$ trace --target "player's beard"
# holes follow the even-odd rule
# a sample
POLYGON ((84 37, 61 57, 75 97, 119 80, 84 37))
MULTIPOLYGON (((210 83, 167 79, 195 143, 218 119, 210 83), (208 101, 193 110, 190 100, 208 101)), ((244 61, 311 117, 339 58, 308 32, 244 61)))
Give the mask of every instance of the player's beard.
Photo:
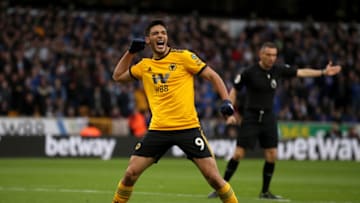
POLYGON ((169 47, 166 45, 164 45, 164 48, 159 49, 156 44, 154 46, 153 44, 153 49, 154 55, 158 56, 156 57, 161 57, 167 54, 169 47))

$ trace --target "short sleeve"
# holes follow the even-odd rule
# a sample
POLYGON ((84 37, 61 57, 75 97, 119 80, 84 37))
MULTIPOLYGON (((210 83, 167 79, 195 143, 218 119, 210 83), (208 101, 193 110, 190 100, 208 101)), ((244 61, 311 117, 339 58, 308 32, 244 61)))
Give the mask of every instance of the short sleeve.
POLYGON ((184 66, 186 69, 188 71, 193 74, 197 74, 201 72, 206 66, 206 63, 201 60, 196 54, 188 50, 184 52, 183 57, 184 62, 184 66))
POLYGON ((246 78, 246 74, 247 70, 246 72, 247 69, 243 69, 243 70, 239 72, 239 73, 235 75, 233 82, 233 87, 237 90, 241 90, 241 89, 245 82, 246 78))
POLYGON ((143 64, 143 60, 140 61, 140 62, 132 66, 131 67, 129 70, 131 77, 132 77, 136 80, 140 80, 142 78, 143 72, 143 67, 142 69, 143 64))
POLYGON ((297 69, 295 67, 291 66, 288 64, 284 64, 282 65, 277 65, 277 69, 280 71, 281 75, 281 76, 286 77, 296 77, 297 73, 297 69))

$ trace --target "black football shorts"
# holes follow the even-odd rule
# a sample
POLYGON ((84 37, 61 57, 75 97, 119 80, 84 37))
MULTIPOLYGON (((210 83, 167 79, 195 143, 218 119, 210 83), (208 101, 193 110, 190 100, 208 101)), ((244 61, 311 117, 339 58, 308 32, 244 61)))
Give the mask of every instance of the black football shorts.
POLYGON ((254 149, 258 141, 261 147, 265 149, 268 148, 276 148, 278 144, 278 131, 277 122, 274 115, 270 112, 265 112, 262 116, 260 121, 259 118, 259 113, 256 111, 248 111, 244 113, 244 117, 239 130, 237 138, 237 146, 249 149, 254 149))
POLYGON ((134 150, 133 155, 155 158, 156 162, 173 146, 176 145, 186 154, 188 159, 209 157, 213 156, 213 154, 206 138, 201 129, 202 128, 192 128, 192 129, 168 131, 149 130, 142 140, 137 143, 134 150))

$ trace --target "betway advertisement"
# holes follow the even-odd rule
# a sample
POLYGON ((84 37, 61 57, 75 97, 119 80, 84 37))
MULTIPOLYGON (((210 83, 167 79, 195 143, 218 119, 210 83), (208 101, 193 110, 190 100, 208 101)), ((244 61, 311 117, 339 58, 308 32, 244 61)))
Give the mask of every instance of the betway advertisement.
POLYGON ((64 157, 88 157, 92 156, 95 157, 99 157, 104 160, 107 160, 111 158, 116 144, 116 139, 107 139, 103 138, 93 139, 89 139, 83 138, 79 136, 74 137, 70 137, 66 139, 58 138, 51 136, 46 136, 45 147, 45 152, 46 156, 53 157, 57 156, 64 157))
POLYGON ((346 138, 334 139, 325 139, 321 136, 318 136, 305 139, 299 138, 293 140, 289 140, 279 143, 278 150, 278 158, 281 160, 287 160, 291 159, 298 160, 352 160, 360 161, 360 144, 359 139, 350 139, 346 138))
MULTIPOLYGON (((106 160, 116 157, 128 157, 134 149, 137 140, 133 137, 117 137, 105 136, 101 138, 85 138, 78 136, 0 136, 0 157, 52 157, 56 158, 67 157, 97 157, 101 159, 106 160)), ((323 137, 313 137, 309 138, 297 138, 292 140, 280 141, 278 148, 278 158, 282 160, 338 160, 347 161, 351 160, 360 161, 360 141, 357 139, 350 139, 346 138, 340 139, 323 139, 323 137)), ((235 149, 236 141, 232 139, 209 139, 209 143, 216 157, 219 158, 229 159, 232 155, 235 149)), ((263 151, 259 148, 246 152, 246 158, 263 158, 263 151)), ((166 155, 172 157, 184 157, 182 150, 177 147, 173 147, 166 155)))
MULTIPOLYGON (((325 139, 319 135, 318 137, 304 138, 299 138, 291 140, 281 141, 278 146, 278 159, 281 160, 338 160, 347 161, 351 160, 360 161, 360 143, 358 139, 350 139, 346 138, 340 139, 325 139)), ((232 156, 236 145, 236 141, 232 140, 209 140, 209 143, 213 150, 214 154, 218 157, 228 159, 232 156)), ((250 150, 246 153, 246 157, 259 158, 263 156, 262 149, 256 148, 257 149, 250 150)), ((180 157, 185 156, 181 149, 177 147, 173 147, 171 151, 172 155, 176 157, 180 157)))
POLYGON ((86 138, 79 136, 0 136, 0 157, 32 157, 71 158, 71 157, 78 158, 84 157, 82 158, 92 157, 107 160, 116 157, 126 157, 130 155, 136 143, 136 139, 133 137, 117 137, 105 136, 98 138, 86 138))

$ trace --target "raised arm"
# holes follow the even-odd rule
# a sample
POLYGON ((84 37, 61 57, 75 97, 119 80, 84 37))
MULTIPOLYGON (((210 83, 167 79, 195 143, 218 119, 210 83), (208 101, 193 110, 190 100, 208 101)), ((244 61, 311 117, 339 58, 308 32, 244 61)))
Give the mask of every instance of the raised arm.
POLYGON ((341 66, 337 65, 332 65, 332 64, 331 60, 327 65, 325 69, 317 70, 319 69, 308 68, 298 69, 297 72, 297 76, 300 77, 313 77, 328 76, 332 76, 338 74, 341 70, 341 66))
POLYGON ((131 77, 129 71, 128 71, 132 61, 134 57, 134 54, 132 54, 127 51, 126 51, 117 64, 115 68, 112 76, 113 80, 117 81, 118 82, 126 82, 131 81, 131 77))
POLYGON ((130 75, 129 71, 128 71, 131 65, 133 59, 136 53, 144 49, 145 47, 145 41, 142 39, 134 39, 131 44, 129 48, 120 59, 115 68, 112 76, 113 80, 114 80, 118 82, 126 82, 131 81, 132 77, 130 75))

